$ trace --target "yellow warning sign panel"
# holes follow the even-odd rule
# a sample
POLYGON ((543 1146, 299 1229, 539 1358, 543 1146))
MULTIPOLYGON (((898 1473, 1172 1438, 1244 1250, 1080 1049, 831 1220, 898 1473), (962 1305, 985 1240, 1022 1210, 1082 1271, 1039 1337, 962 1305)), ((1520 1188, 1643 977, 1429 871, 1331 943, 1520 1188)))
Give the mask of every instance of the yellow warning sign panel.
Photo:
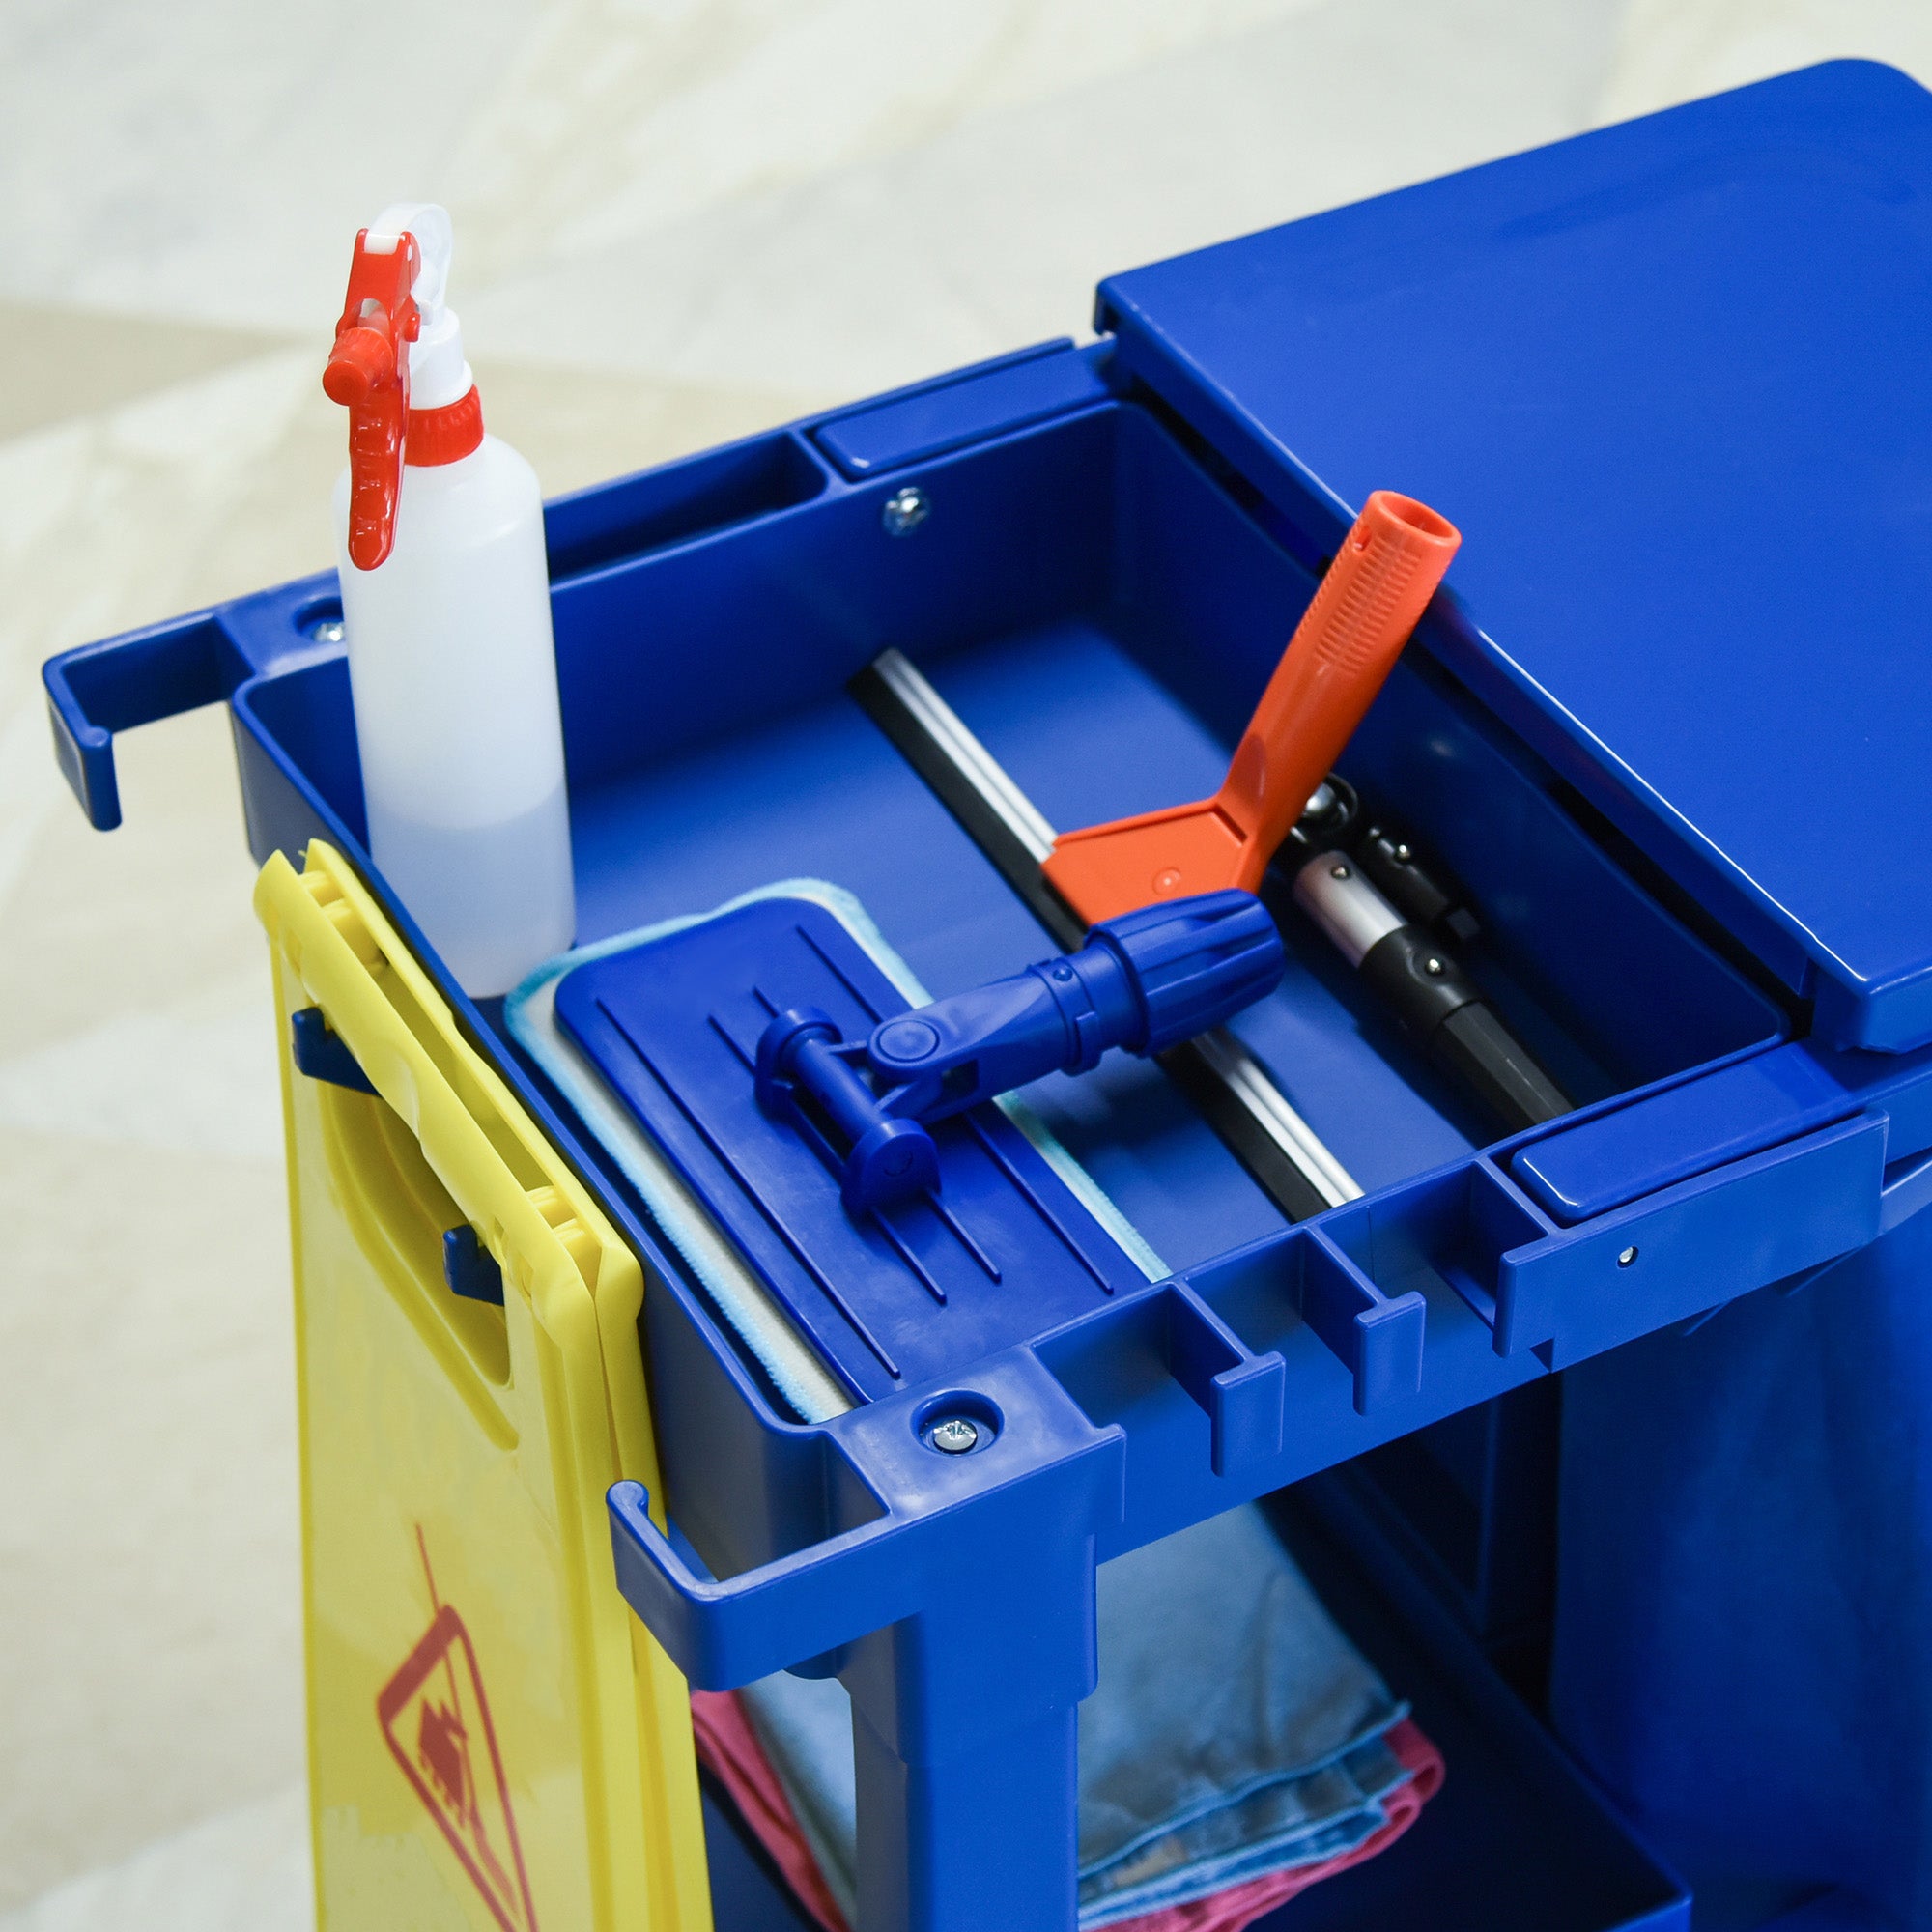
POLYGON ((514 1805, 475 1647, 456 1607, 436 1602, 434 1577, 419 1527, 426 1584, 435 1610, 428 1628, 378 1697, 375 1713, 392 1755, 504 1932, 536 1932, 537 1921, 516 1826, 514 1805))
POLYGON ((446 1007, 338 854, 316 844, 300 876, 278 855, 265 868, 255 896, 275 954, 295 1249, 303 1492, 310 1764, 320 1919, 327 1932, 708 1932, 711 1922, 687 1694, 681 1679, 616 1593, 603 1495, 622 1476, 657 1485, 638 1324, 643 1282, 638 1262, 486 1063, 466 1043, 446 1007), (313 1080, 292 1065, 290 1016, 316 1007, 378 1094, 313 1080), (452 1294, 443 1277, 443 1235, 467 1226, 502 1270, 502 1305, 452 1294))

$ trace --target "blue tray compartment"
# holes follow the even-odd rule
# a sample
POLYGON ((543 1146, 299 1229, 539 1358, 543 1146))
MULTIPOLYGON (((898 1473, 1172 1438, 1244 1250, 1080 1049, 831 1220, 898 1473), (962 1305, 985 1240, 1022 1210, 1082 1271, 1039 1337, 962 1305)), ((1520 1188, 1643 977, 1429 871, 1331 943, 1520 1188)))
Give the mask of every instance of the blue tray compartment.
MULTIPOLYGON (((1062 413, 1008 430, 984 427, 984 399, 1013 365, 946 380, 980 437, 938 458, 848 482, 803 424, 557 501, 548 511, 582 924, 586 942, 794 874, 825 875, 855 891, 934 993, 1010 972, 1041 950, 1037 926, 841 687, 887 644, 913 656, 1057 823, 1084 823, 1207 791, 1313 584, 1317 539, 1261 508, 1138 401, 1105 394, 1106 351, 1048 346, 1022 361, 1068 360, 1062 413), (886 534, 884 501, 912 482, 931 511, 908 537, 886 534)), ((1423 1248, 1458 1252, 1465 1265, 1391 1270, 1357 1240, 1285 1228, 1276 1210, 1159 1074, 1133 1064, 1029 1095, 1175 1269, 1208 1271, 1187 1293, 1290 1392, 1293 1430, 1240 1481, 1155 1442, 1217 1426, 1165 1371, 1136 1396, 1147 1349, 1132 1321, 1047 1345, 1095 1415, 1136 1414, 1131 1459, 1170 1472, 1133 1492, 1121 1547, 1514 1387, 1545 1364, 1492 1350, 1484 1288, 1508 1241, 1551 1232, 1508 1179, 1481 1121, 1412 1054, 1310 933, 1298 931, 1284 990, 1241 1024, 1289 1094, 1371 1191, 1369 1247, 1418 1216, 1423 1248), (1421 1392, 1401 1384, 1420 1313, 1427 1358, 1421 1392), (1443 1200, 1489 1204, 1467 1229, 1441 1230, 1443 1200), (1383 1325, 1369 1344, 1351 1339, 1365 1310, 1383 1325)), ((1486 923, 1471 964, 1587 1096, 1606 1098, 1765 1047, 1786 1018, 1602 853, 1539 765, 1438 673, 1405 660, 1351 749, 1347 768, 1376 802, 1426 828, 1469 887, 1486 923)), ((162 628, 141 642, 137 696, 118 705, 116 726, 228 691, 251 845, 258 857, 324 835, 367 864, 344 658, 315 634, 339 608, 325 575, 162 628)), ((561 1143, 599 1179, 656 1263, 650 1317, 672 1493, 687 1534, 723 1576, 804 1547, 823 1527, 786 1476, 792 1427, 659 1244, 620 1178, 559 1119, 548 1090, 483 1011, 445 986, 561 1143)), ((90 661, 123 640, 64 660, 69 684, 104 681, 90 661)), ((106 730, 75 755, 82 771, 112 765, 106 730)))
MULTIPOLYGON (((888 644, 915 659, 1058 824, 1069 826, 1205 793, 1314 584, 1320 537, 1259 506, 1137 398, 1106 389, 1107 352, 1046 348, 1023 387, 1024 423, 987 426, 989 372, 947 379, 972 438, 919 431, 942 455, 900 466, 875 446, 856 482, 824 457, 810 423, 559 501, 548 513, 583 941, 805 873, 852 889, 935 994, 1010 972, 1042 951, 1032 918, 841 688, 888 644), (883 504, 911 483, 930 506, 910 536, 888 534, 883 504)), ((1135 1065, 1028 1094, 1175 1270, 1174 1276, 980 1365, 960 1398, 990 1405, 1026 1465, 982 1493, 970 1467, 947 1506, 913 1431, 939 1394, 912 1387, 816 1429, 797 1425, 714 1319, 634 1197, 503 1035, 494 1003, 451 1002, 650 1262, 645 1319, 669 1499, 685 1552, 620 1547, 626 1587, 697 1682, 798 1661, 793 1634, 885 1712, 908 1662, 880 1626, 928 1629, 901 1580, 967 1560, 953 1541, 1073 1550, 1072 1569, 1010 1585, 1072 1645, 1033 1661, 1024 1689, 1051 1702, 1079 1694, 1079 1548, 1102 1558, 1534 1386, 1569 1354, 1568 1322, 1596 1349, 1682 1312, 1683 1288, 1552 1274, 1576 1237, 1517 1186, 1503 1144, 1420 1064, 1305 930, 1282 991, 1240 1023, 1286 1091, 1370 1190, 1364 1201, 1292 1229, 1158 1073, 1135 1065), (1552 1332, 1498 1342, 1524 1294, 1552 1332)), ((1470 963, 1594 1113, 1777 1045, 1794 1021, 1611 859, 1537 758, 1411 651, 1350 749, 1345 769, 1376 805, 1423 829, 1470 890, 1485 927, 1470 963)), ((332 577, 319 577, 58 660, 48 675, 67 767, 99 824, 113 822, 112 731, 225 695, 232 705, 249 842, 259 858, 322 835, 352 853, 410 937, 421 938, 369 865, 332 577)), ((1578 1853, 1570 1924, 1674 1923, 1667 1886, 1649 1906, 1578 1853)), ((1009 1682, 982 1629, 954 1622, 926 1645, 961 1664, 959 1684, 1009 1682)), ((1065 1792, 1026 1781, 984 1800, 988 1821, 1058 1816, 1065 1792)), ((1436 1884, 1414 1853, 1362 1886, 1436 1884)), ((982 1722, 968 1693, 920 1722, 982 1722)), ((1600 1819, 1607 1865, 1638 1857, 1600 1819)))

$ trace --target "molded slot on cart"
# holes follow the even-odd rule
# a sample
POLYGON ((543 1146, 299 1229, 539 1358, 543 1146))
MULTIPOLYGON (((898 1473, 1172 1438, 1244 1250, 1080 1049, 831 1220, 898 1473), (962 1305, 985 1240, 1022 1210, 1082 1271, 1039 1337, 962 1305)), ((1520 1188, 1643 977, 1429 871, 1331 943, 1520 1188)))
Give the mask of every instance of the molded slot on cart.
POLYGON ((1367 1416, 1385 1402, 1417 1392, 1421 1386, 1427 1313, 1425 1296, 1408 1286, 1391 1293, 1319 1237, 1310 1240, 1303 1265, 1300 1303, 1303 1320, 1351 1372, 1355 1412, 1367 1416))
POLYGON ((1185 1286, 1177 1283, 1141 1296, 1099 1319, 1080 1325, 1065 1343, 1043 1346, 1040 1359, 1097 1426, 1121 1419, 1137 1401, 1172 1382, 1181 1388, 1208 1421, 1208 1459, 1215 1476, 1239 1476, 1280 1454, 1286 1374, 1278 1352, 1251 1352, 1226 1324, 1185 1286))
POLYGON ((1504 1253, 1544 1237, 1552 1228, 1520 1195, 1485 1163, 1479 1162, 1336 1210, 1322 1220, 1321 1235, 1368 1280, 1389 1296, 1426 1291, 1438 1284, 1451 1290, 1493 1327, 1499 1272, 1504 1253))
POLYGON ((1310 1243, 1307 1233, 1298 1232, 1257 1242, 1189 1272, 1189 1286, 1244 1345, 1258 1353, 1282 1350, 1303 1324, 1301 1302, 1310 1243))
POLYGON ((780 432, 740 442, 610 485, 559 498, 546 509, 546 531, 552 579, 555 582, 653 551, 712 534, 811 500, 825 489, 828 476, 794 434, 780 432))
POLYGON ((1309 1328, 1350 1374, 1355 1412, 1364 1415, 1420 1387, 1426 1332, 1426 1305, 1420 1293, 1388 1293, 1310 1229, 1263 1241, 1189 1272, 1189 1286, 1245 1346, 1258 1353, 1285 1349, 1297 1327, 1309 1328))

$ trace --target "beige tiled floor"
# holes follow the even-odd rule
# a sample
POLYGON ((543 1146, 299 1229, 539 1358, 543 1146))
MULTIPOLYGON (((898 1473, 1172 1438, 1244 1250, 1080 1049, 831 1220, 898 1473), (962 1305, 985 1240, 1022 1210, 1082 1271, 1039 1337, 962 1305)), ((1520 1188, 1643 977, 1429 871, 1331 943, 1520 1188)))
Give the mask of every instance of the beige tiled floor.
POLYGON ((384 13, 385 67, 371 66, 330 12, 259 0, 19 0, 0 13, 0 1932, 305 1924, 292 1378, 270 1009, 223 719, 207 713, 127 736, 120 750, 127 824, 108 838, 85 828, 52 770, 34 672, 52 650, 320 566, 343 428, 315 381, 352 230, 392 194, 440 194, 458 217, 456 287, 492 421, 558 491, 1041 335, 1081 330, 1094 279, 1107 270, 1829 53, 1875 52, 1932 75, 1932 15, 1919 0, 432 0, 384 13), (439 85, 397 92, 390 74, 434 69, 439 85))

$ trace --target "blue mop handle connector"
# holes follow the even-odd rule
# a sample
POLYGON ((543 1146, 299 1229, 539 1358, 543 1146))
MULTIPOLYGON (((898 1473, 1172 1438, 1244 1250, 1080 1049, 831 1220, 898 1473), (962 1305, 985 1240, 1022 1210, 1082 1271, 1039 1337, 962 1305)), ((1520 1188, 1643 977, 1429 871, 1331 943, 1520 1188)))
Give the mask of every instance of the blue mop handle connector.
POLYGON ((1055 1071, 1076 1074, 1092 1069, 1110 1046, 1150 1057, 1218 1024, 1279 984, 1284 951, 1272 918, 1250 892, 1229 890, 1140 908, 1097 924, 1080 951, 1030 966, 1023 972, 881 1023, 870 1035, 866 1051, 873 1072, 888 1088, 882 1103, 895 1116, 935 1121, 1055 1071))
POLYGON ((782 1112, 805 1093, 848 1144, 842 1193, 856 1212, 906 1198, 937 1184, 937 1156, 919 1123, 939 1121, 1055 1071, 1079 1074, 1093 1068, 1110 1046, 1150 1057, 1221 1023, 1278 985, 1285 962, 1274 920, 1250 892, 1228 890, 1147 906, 1100 923, 1080 951, 879 1023, 864 1044, 843 1042, 828 1016, 812 1008, 781 1011, 765 1029, 757 1052, 757 1093, 762 1105, 782 1112))

